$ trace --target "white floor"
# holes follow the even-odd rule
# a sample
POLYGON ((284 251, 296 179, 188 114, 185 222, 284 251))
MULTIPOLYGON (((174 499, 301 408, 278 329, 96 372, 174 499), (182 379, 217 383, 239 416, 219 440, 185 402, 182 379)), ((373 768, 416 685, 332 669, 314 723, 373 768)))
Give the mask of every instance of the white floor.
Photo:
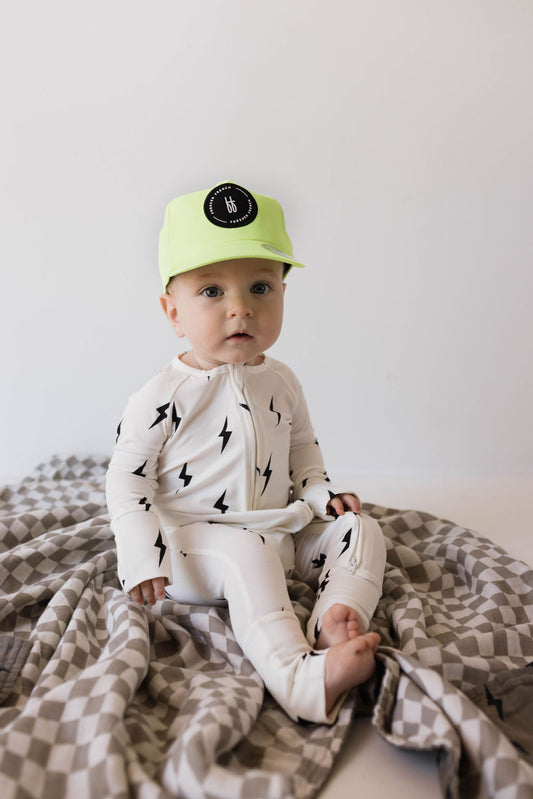
MULTIPOLYGON (((422 510, 464 526, 502 546, 509 554, 533 566, 533 474, 528 475, 451 478, 361 478, 349 481, 357 488, 362 500, 394 508, 422 510)), ((319 795, 320 799, 345 799, 349 796, 363 796, 367 799, 380 799, 389 794, 398 799, 441 799, 442 795, 438 778, 435 754, 400 750, 381 739, 367 718, 357 718, 354 722, 351 732, 326 785, 319 795)))

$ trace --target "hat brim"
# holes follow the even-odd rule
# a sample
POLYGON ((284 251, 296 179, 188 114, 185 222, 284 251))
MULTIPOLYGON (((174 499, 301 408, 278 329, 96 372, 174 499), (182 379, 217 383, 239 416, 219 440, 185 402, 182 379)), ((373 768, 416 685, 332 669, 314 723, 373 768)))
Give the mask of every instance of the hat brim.
POLYGON ((201 248, 175 266, 169 274, 167 284, 174 276, 211 264, 235 259, 256 258, 287 264, 290 268, 294 267, 304 268, 305 264, 301 263, 291 255, 283 252, 267 242, 248 240, 242 241, 219 242, 215 245, 201 248))

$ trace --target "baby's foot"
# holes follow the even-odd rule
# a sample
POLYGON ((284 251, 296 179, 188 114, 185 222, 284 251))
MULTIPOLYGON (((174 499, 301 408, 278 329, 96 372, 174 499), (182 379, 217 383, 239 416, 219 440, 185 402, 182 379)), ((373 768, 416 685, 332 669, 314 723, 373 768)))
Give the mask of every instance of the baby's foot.
POLYGON ((342 604, 333 604, 324 614, 322 620, 322 626, 315 645, 315 649, 324 649, 333 646, 333 645, 351 640, 363 633, 364 629, 358 613, 354 609, 342 604))
POLYGON ((367 681, 373 674, 376 666, 375 655, 380 639, 378 633, 367 633, 334 645, 326 653, 325 675, 326 712, 329 713, 341 695, 350 689, 367 681))

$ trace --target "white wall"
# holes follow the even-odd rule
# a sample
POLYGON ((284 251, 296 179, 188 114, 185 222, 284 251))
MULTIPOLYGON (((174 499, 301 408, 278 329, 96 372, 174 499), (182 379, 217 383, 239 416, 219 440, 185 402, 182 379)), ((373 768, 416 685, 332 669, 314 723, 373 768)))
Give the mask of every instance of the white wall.
POLYGON ((292 364, 302 380, 330 470, 334 473, 462 474, 525 472, 533 470, 532 200, 533 180, 533 4, 528 0, 334 0, 327 3, 303 0, 177 2, 30 0, 3 5, 0 24, 0 71, 2 86, 0 213, 2 384, 0 412, 1 476, 19 477, 53 452, 109 452, 126 398, 179 349, 158 305, 157 238, 166 202, 173 196, 230 179, 281 200, 296 253, 309 267, 289 275, 285 331, 272 353, 292 364))

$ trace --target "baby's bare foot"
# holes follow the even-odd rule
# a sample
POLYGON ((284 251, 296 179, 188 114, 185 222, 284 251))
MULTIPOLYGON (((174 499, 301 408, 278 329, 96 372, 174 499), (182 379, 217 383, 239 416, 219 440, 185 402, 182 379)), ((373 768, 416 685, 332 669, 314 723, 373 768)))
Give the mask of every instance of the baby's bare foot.
POLYGON ((325 673, 326 712, 329 713, 341 695, 350 689, 367 681, 373 674, 376 666, 375 655, 380 639, 378 633, 367 633, 334 645, 326 653, 325 673))
POLYGON ((322 626, 315 645, 315 649, 322 649, 330 647, 336 644, 351 640, 363 633, 364 629, 358 613, 354 609, 342 604, 334 604, 325 612, 322 621, 322 626))

